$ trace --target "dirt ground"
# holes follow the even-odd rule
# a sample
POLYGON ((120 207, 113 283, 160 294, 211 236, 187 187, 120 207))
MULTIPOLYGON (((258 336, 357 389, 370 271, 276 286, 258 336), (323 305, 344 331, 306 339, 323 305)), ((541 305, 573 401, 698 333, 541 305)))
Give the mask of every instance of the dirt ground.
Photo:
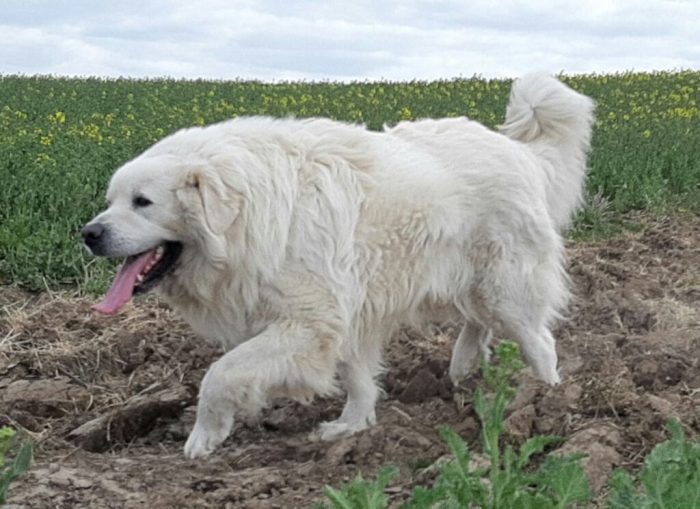
MULTIPOLYGON (((478 375, 453 389, 446 374, 455 327, 438 327, 424 332, 402 331, 390 345, 385 397, 378 406, 378 424, 371 429, 332 443, 310 441, 309 434, 321 422, 338 416, 343 399, 318 400, 307 406, 281 401, 266 410, 257 422, 238 420, 232 436, 209 460, 185 460, 181 451, 194 419, 196 389, 208 365, 221 353, 199 340, 167 309, 152 299, 139 301, 116 317, 101 317, 90 311, 90 300, 49 293, 30 295, 8 286, 0 290, 0 423, 24 429, 37 445, 33 469, 11 487, 9 502, 34 508, 211 507, 284 508, 308 507, 321 498, 324 484, 338 486, 360 473, 372 477, 383 464, 396 464, 402 473, 387 489, 395 506, 408 496, 411 485, 429 483, 436 477, 434 463, 447 452, 438 435, 440 426, 450 425, 478 451, 478 427, 471 396, 482 381, 478 375)), ((670 415, 681 419, 689 436, 697 438, 700 428, 700 218, 690 217, 684 219, 644 221, 642 230, 603 242, 569 244, 569 264, 575 295, 568 318, 556 331, 564 383, 554 388, 545 387, 523 372, 523 388, 510 410, 508 439, 517 443, 534 434, 557 434, 567 438, 564 450, 582 450, 591 454, 585 468, 601 500, 612 467, 637 468, 647 452, 665 438, 664 423, 670 415)))

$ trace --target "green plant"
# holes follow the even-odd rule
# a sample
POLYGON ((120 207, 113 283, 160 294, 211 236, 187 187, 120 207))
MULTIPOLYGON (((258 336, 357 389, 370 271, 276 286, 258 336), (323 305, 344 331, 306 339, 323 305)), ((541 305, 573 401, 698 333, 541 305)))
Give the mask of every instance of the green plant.
POLYGON ((455 459, 443 466, 440 477, 433 488, 415 488, 413 500, 409 505, 413 509, 475 507, 493 509, 534 509, 565 508, 591 499, 587 479, 579 461, 582 455, 566 456, 548 455, 537 469, 533 464, 533 457, 542 453, 547 446, 560 442, 559 437, 543 436, 529 438, 517 451, 511 444, 503 447, 501 440, 504 430, 505 411, 516 395, 517 390, 512 381, 515 374, 523 368, 517 345, 510 342, 502 342, 496 349, 500 361, 497 366, 483 365, 484 379, 492 394, 487 396, 480 388, 475 395, 475 408, 482 425, 482 446, 489 466, 476 466, 472 464, 473 457, 464 441, 453 430, 443 429, 442 433, 455 459))
POLYGON ((671 437, 668 441, 658 444, 645 459, 644 465, 638 476, 638 484, 632 475, 622 470, 615 470, 610 484, 611 490, 608 500, 608 508, 613 509, 695 509, 700 507, 700 443, 687 441, 680 423, 672 418, 667 424, 671 437))
POLYGON ((32 446, 30 442, 26 442, 20 445, 16 454, 12 460, 8 459, 9 453, 13 451, 17 445, 16 438, 16 431, 8 427, 2 427, 0 430, 0 504, 6 503, 6 496, 10 483, 19 476, 28 471, 32 458, 32 446))
MULTIPOLYGON (((499 360, 497 365, 482 364, 483 373, 490 395, 479 389, 475 395, 475 408, 482 425, 481 439, 487 465, 475 465, 474 459, 465 442, 452 430, 445 428, 440 432, 451 450, 454 459, 442 465, 439 478, 433 487, 415 487, 411 500, 404 507, 412 509, 441 508, 445 509, 475 507, 489 509, 562 509, 591 499, 587 479, 579 461, 583 455, 564 456, 548 455, 537 468, 533 463, 534 457, 543 453, 547 446, 560 442, 559 437, 543 436, 531 438, 516 450, 512 445, 503 446, 501 440, 504 430, 505 410, 518 393, 512 379, 523 367, 517 344, 503 341, 496 349, 499 360)), ((339 492, 331 488, 325 490, 336 509, 364 508, 383 509, 388 503, 383 491, 396 470, 383 470, 376 482, 365 481, 360 477, 339 492)))
MULTIPOLYGON (((398 469, 390 466, 383 469, 379 474, 375 481, 364 480, 360 474, 350 483, 340 490, 337 490, 329 486, 325 487, 324 492, 332 503, 335 509, 382 509, 388 507, 388 499, 385 494, 385 490, 388 484, 398 473, 398 469)), ((319 505, 319 509, 327 508, 329 506, 319 505)))

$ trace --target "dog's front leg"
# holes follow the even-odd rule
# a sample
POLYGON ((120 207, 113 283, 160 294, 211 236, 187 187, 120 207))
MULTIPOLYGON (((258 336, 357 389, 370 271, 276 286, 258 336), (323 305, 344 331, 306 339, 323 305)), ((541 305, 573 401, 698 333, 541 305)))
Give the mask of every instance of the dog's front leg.
POLYGON ((335 391, 335 372, 338 353, 338 337, 332 328, 316 321, 307 323, 288 321, 273 324, 260 334, 228 352, 210 367, 202 382, 199 395, 196 423, 185 445, 184 452, 188 458, 206 457, 227 438, 231 431, 236 413, 242 412, 248 415, 256 415, 266 404, 271 392, 309 401, 314 395, 328 395, 335 391))

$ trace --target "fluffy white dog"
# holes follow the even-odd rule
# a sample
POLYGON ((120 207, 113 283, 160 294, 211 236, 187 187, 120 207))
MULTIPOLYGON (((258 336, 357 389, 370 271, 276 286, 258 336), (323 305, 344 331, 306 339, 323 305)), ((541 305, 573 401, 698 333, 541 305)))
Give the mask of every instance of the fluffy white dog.
POLYGON ((84 241, 95 255, 127 258, 108 293, 96 309, 115 314, 136 293, 156 289, 204 338, 221 343, 229 352, 211 366, 201 384, 196 424, 184 448, 187 457, 206 457, 229 435, 236 413, 257 414, 273 395, 305 400, 335 392, 341 380, 348 400, 338 420, 322 424, 317 435, 326 440, 361 430, 374 423, 383 346, 401 324, 448 317, 465 322, 454 348, 449 375, 457 382, 477 363, 480 351, 487 351, 492 328, 517 341, 536 373, 550 385, 558 382, 556 346, 549 328, 569 297, 560 233, 581 201, 593 115, 593 102, 545 74, 531 74, 515 82, 504 125, 499 134, 465 118, 404 122, 380 132, 324 119, 241 118, 202 128, 185 129, 165 138, 114 173, 107 195, 109 206, 83 229, 84 241))

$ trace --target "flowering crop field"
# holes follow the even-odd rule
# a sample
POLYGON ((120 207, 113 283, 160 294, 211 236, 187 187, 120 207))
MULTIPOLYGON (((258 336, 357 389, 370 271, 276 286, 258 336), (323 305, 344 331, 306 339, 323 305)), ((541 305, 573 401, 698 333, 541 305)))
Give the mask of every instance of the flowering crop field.
MULTIPOLYGON (((0 76, 0 283, 15 283, 32 289, 93 281, 86 289, 99 290, 106 282, 111 262, 94 260, 82 250, 77 234, 82 224, 104 205, 103 194, 110 175, 119 166, 162 137, 182 127, 207 124, 242 115, 260 115, 308 117, 319 116, 360 123, 374 129, 403 120, 430 117, 467 116, 494 128, 502 121, 510 87, 510 81, 474 79, 429 82, 387 83, 282 83, 137 80, 61 79, 42 77, 0 76)), ((579 218, 579 228, 594 224, 600 217, 635 210, 700 210, 700 72, 689 71, 564 77, 564 81, 598 101, 597 116, 588 182, 589 204, 579 218)))

